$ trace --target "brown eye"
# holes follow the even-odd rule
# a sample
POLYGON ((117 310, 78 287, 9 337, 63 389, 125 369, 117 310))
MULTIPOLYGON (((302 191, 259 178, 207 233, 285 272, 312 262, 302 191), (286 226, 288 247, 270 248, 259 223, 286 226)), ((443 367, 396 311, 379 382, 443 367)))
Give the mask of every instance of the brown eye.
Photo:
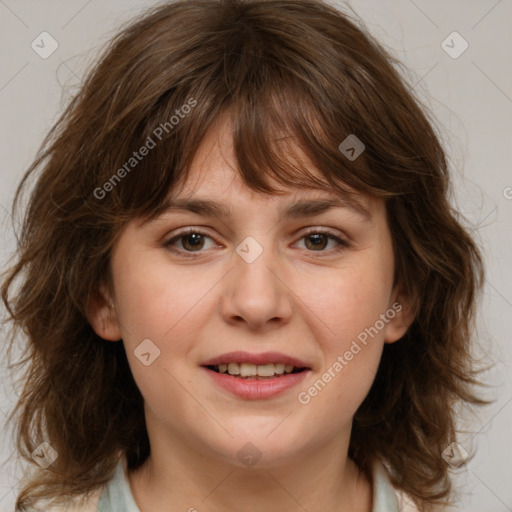
MULTIPOLYGON (((193 257, 195 253, 200 254, 204 249, 208 249, 205 245, 206 240, 208 239, 213 241, 211 237, 206 234, 194 229, 189 230, 179 233, 163 244, 164 246, 173 252, 185 256, 189 256, 193 257)), ((305 240, 305 247, 308 252, 315 252, 328 254, 342 250, 348 247, 349 244, 331 232, 314 229, 302 236, 300 240, 305 240), (326 250, 330 242, 335 242, 335 246, 326 250)), ((215 247, 214 244, 209 248, 215 247)))
POLYGON ((307 249, 315 249, 313 250, 319 249, 321 250, 325 248, 327 244, 329 239, 326 235, 322 233, 323 234, 317 233, 319 234, 314 234, 308 235, 305 237, 307 249))
POLYGON ((311 252, 317 252, 326 253, 335 252, 347 248, 349 244, 337 236, 330 232, 316 229, 317 230, 312 230, 304 235, 300 240, 304 239, 306 248, 311 252), (330 250, 325 250, 331 240, 338 244, 330 250))
POLYGON ((173 252, 181 254, 185 256, 190 256, 191 254, 186 253, 196 253, 203 252, 202 250, 205 246, 205 240, 212 238, 204 233, 203 233, 193 229, 189 229, 188 231, 182 232, 171 238, 171 239, 164 243, 164 246, 173 252))
POLYGON ((204 246, 204 242, 203 235, 198 233, 192 233, 190 234, 183 235, 178 238, 182 239, 182 246, 187 250, 193 251, 199 249, 200 249, 204 246))

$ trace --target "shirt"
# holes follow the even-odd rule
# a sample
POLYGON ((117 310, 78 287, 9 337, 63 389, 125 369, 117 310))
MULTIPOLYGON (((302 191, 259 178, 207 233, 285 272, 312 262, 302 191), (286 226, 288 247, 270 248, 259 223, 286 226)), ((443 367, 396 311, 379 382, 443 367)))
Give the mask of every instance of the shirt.
MULTIPOLYGON (((71 504, 64 507, 60 506, 45 507, 44 512, 140 512, 132 494, 126 471, 126 462, 123 456, 119 461, 111 480, 91 497, 84 505, 80 506, 71 504)), ((420 512, 403 493, 393 488, 383 464, 377 461, 373 464, 373 497, 372 512, 420 512)))

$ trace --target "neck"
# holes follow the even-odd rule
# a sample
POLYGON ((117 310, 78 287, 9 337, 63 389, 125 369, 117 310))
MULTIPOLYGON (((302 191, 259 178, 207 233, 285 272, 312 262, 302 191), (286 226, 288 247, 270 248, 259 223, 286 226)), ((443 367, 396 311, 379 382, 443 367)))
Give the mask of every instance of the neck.
POLYGON ((153 450, 144 464, 128 476, 134 498, 141 512, 156 510, 164 512, 184 511, 195 512, 220 512, 243 509, 247 512, 295 512, 299 510, 331 512, 371 512, 373 496, 370 484, 351 459, 347 457, 348 444, 343 436, 304 450, 299 454, 279 460, 262 457, 261 461, 251 467, 244 467, 223 459, 187 443, 182 439, 158 444, 169 449, 153 450), (333 457, 332 453, 340 453, 339 457, 333 457))

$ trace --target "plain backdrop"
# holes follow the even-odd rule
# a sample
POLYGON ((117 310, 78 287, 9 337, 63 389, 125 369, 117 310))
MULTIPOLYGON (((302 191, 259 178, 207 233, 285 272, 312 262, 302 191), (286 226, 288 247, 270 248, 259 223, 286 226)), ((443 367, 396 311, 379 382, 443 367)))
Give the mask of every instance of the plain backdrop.
MULTIPOLYGON (((511 171, 512 95, 512 38, 511 34, 512 4, 511 0, 357 0, 347 4, 330 2, 345 9, 349 6, 361 17, 369 31, 404 63, 408 70, 405 74, 417 96, 435 116, 437 129, 447 150, 454 179, 455 201, 468 226, 483 248, 487 267, 487 277, 479 315, 480 338, 484 353, 495 361, 495 366, 483 375, 490 388, 484 395, 495 400, 466 424, 458 442, 477 453, 466 468, 452 470, 459 493, 458 506, 452 511, 469 512, 512 512, 511 428, 512 424, 512 342, 512 271, 510 266, 512 245, 512 175, 511 171)), ((107 2, 96 0, 0 0, 0 99, 1 119, 0 174, 1 264, 3 268, 14 247, 13 221, 10 212, 14 190, 24 171, 30 164, 45 135, 79 84, 86 65, 93 61, 102 46, 122 23, 155 3, 149 0, 112 0, 107 2), (43 32, 49 33, 59 46, 48 58, 42 58, 31 46, 43 32)), ((4 364, 0 370, 0 457, 0 511, 12 511, 22 465, 15 459, 13 427, 6 419, 18 393, 4 364)))

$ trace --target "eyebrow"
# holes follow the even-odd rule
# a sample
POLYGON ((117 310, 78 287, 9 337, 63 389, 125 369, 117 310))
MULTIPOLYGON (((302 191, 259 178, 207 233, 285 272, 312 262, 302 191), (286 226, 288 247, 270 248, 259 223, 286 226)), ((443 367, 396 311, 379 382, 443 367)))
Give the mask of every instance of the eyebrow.
MULTIPOLYGON (((372 219, 371 213, 359 202, 353 199, 349 201, 340 198, 317 199, 297 201, 289 206, 284 212, 284 218, 300 218, 318 215, 334 208, 346 208, 357 214, 364 221, 370 223, 372 219)), ((167 199, 162 206, 157 209, 145 222, 150 222, 168 213, 177 212, 190 212, 205 216, 221 218, 226 218, 232 215, 229 209, 223 204, 211 200, 203 199, 182 199, 179 198, 171 200, 167 199)))

